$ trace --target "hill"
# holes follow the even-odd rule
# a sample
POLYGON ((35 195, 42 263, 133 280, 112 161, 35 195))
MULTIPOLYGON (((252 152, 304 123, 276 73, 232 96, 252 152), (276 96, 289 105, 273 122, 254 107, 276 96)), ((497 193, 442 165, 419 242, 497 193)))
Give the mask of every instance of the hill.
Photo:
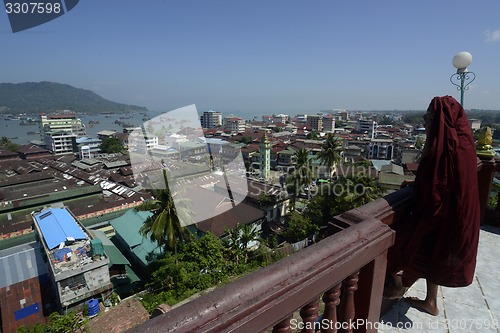
POLYGON ((109 112, 148 111, 145 107, 118 103, 107 100, 93 92, 89 90, 76 88, 70 85, 44 81, 39 83, 33 82, 20 83, 16 84, 8 83, 0 83, 0 113, 28 113, 51 112, 59 110, 70 110, 76 112, 94 113, 109 112))

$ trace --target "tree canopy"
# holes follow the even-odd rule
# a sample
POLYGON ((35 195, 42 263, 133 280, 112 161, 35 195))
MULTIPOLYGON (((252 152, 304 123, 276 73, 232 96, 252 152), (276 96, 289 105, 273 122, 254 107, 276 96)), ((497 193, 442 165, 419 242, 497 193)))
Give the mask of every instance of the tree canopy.
POLYGON ((123 149, 123 142, 119 139, 114 137, 110 137, 102 140, 100 147, 101 151, 105 153, 117 153, 122 151, 123 149))

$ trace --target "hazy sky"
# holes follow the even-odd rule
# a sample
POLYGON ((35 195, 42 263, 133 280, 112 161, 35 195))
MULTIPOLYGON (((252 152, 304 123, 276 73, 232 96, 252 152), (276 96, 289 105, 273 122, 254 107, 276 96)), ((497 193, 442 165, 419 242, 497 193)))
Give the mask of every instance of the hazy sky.
POLYGON ((455 71, 451 61, 454 54, 460 51, 469 51, 474 59, 469 69, 478 75, 465 96, 465 108, 500 109, 500 0, 424 0, 365 0, 244 0, 178 0, 82 0, 74 9, 57 19, 27 31, 12 34, 3 5, 0 15, 0 82, 53 81, 91 90, 110 100, 145 106, 152 110, 165 111, 195 103, 199 111, 211 109, 227 112, 311 112, 336 108, 359 110, 425 109, 433 96, 449 94, 459 99, 459 93, 448 79, 455 71))

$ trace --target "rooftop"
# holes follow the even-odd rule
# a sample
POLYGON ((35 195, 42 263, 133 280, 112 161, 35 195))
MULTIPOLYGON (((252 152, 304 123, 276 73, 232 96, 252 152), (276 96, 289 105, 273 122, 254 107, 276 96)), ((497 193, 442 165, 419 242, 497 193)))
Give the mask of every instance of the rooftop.
POLYGON ((0 275, 0 289, 38 276, 41 276, 47 273, 47 267, 41 256, 38 243, 33 242, 31 243, 11 247, 7 249, 0 251, 0 266, 4 273, 0 275), (7 269, 9 267, 12 269, 7 269))
MULTIPOLYGON (((82 267, 107 258, 101 250, 102 246, 102 242, 96 242, 85 232, 83 228, 66 208, 49 208, 33 215, 36 228, 44 241, 44 245, 49 261, 51 267, 55 276, 71 271, 81 270, 82 267)), ((68 294, 71 291, 67 290, 68 294)))

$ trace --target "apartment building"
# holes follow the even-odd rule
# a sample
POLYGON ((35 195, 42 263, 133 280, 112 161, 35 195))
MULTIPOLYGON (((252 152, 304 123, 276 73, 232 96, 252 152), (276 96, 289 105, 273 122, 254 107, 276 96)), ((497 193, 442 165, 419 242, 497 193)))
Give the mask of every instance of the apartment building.
POLYGON ((311 130, 319 132, 323 130, 323 117, 319 115, 308 115, 307 118, 306 123, 309 128, 311 128, 311 130))
POLYGON ((209 128, 218 127, 222 125, 222 113, 211 110, 209 111, 205 111, 201 117, 200 116, 200 121, 203 128, 209 128))
POLYGON ((359 133, 363 133, 367 134, 370 138, 374 138, 375 137, 376 127, 377 123, 375 121, 371 120, 358 119, 356 123, 355 130, 359 133))
POLYGON ((44 133, 45 147, 49 150, 55 155, 71 154, 78 151, 77 142, 76 143, 77 134, 69 131, 61 130, 55 130, 53 131, 47 131, 44 133))
POLYGON ((72 114, 60 114, 52 115, 40 114, 40 123, 39 125, 41 141, 46 142, 45 137, 47 132, 61 131, 69 133, 75 134, 76 137, 82 137, 86 135, 85 127, 81 120, 76 115, 72 114))
POLYGON ((225 118, 224 119, 224 129, 233 133, 241 133, 245 131, 245 120, 242 119, 237 117, 227 117, 225 118))
POLYGON ((47 263, 49 276, 56 294, 56 300, 60 307, 69 308, 76 306, 93 297, 100 297, 112 289, 108 267, 109 259, 105 254, 102 242, 98 239, 93 239, 86 230, 66 207, 60 208, 47 208, 32 214, 35 231, 41 243, 42 256, 47 263))
POLYGON ((329 133, 333 133, 335 128, 335 117, 332 115, 324 115, 322 121, 323 131, 329 133))

